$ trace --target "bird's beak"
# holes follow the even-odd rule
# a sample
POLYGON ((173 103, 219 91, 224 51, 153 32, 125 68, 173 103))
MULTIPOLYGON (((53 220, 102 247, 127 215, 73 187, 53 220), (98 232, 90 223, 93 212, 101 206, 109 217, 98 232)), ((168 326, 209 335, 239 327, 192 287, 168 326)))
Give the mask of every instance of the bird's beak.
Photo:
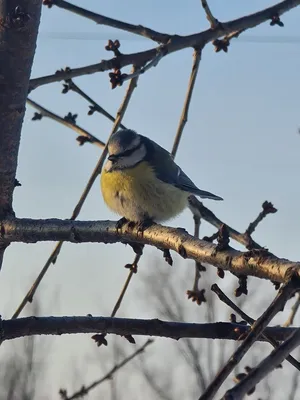
POLYGON ((113 155, 110 155, 108 158, 109 161, 114 162, 117 160, 117 156, 113 155))

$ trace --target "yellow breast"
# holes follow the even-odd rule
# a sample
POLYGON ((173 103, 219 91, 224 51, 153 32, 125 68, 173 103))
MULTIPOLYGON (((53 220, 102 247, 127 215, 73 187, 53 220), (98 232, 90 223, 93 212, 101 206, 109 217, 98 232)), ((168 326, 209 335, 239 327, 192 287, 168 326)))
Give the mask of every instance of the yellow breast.
POLYGON ((169 184, 167 184, 157 179, 152 169, 147 162, 140 162, 137 166, 123 170, 109 172, 103 171, 101 177, 101 187, 104 200, 109 207, 118 214, 132 221, 140 221, 146 218, 150 218, 158 222, 167 220, 179 214, 187 206, 187 198, 189 193, 184 192, 169 184))

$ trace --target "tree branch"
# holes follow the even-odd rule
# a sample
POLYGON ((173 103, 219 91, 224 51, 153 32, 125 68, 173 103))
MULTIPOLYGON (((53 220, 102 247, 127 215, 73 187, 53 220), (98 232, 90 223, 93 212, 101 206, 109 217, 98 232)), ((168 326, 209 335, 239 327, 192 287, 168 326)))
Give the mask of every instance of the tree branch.
POLYGON ((193 62, 191 74, 189 80, 188 87, 180 120, 176 135, 175 137, 171 154, 175 158, 181 138, 184 128, 188 120, 188 113, 193 91, 197 76, 201 59, 202 52, 201 48, 194 51, 193 62))
POLYGON ((247 376, 243 379, 233 388, 227 391, 225 395, 221 400, 242 400, 249 390, 250 390, 263 379, 279 365, 287 356, 293 350, 300 345, 300 329, 297 329, 287 340, 278 347, 255 368, 252 369, 247 376))
POLYGON ((95 144, 101 148, 104 148, 105 144, 105 143, 100 140, 96 137, 87 131, 76 124, 72 123, 67 120, 48 110, 32 100, 28 98, 27 99, 27 103, 31 106, 38 110, 43 117, 47 117, 71 129, 76 132, 79 136, 80 137, 84 137, 88 139, 87 141, 93 144, 95 144))
POLYGON ((159 43, 167 43, 170 37, 170 35, 158 32, 149 28, 140 25, 136 25, 128 23, 107 17, 90 11, 74 5, 66 1, 62 0, 44 0, 44 4, 50 6, 54 5, 60 8, 64 9, 88 19, 93 21, 100 25, 108 26, 135 34, 139 35, 152 40, 159 43))
POLYGON ((101 378, 97 380, 86 386, 84 384, 81 388, 81 389, 69 396, 67 394, 65 390, 61 388, 60 393, 65 393, 64 400, 74 400, 80 398, 81 398, 86 395, 92 390, 100 385, 107 380, 112 379, 114 374, 120 369, 137 356, 144 352, 147 347, 155 341, 151 339, 148 339, 144 344, 133 353, 129 356, 125 358, 120 362, 117 364, 107 373, 101 378))
MULTIPOLYGON (((0 141, 0 218, 12 216, 14 214, 12 206, 19 147, 22 125, 25 112, 25 105, 29 83, 29 79, 31 71, 36 45, 41 9, 41 1, 37 0, 35 1, 21 0, 17 1, 5 0, 0 1, 0 19, 1 23, 0 36, 1 49, 0 54, 0 124, 1 128, 0 141)), ((0 267, 1 269, 4 251, 7 246, 0 241, 0 267)))
POLYGON ((219 22, 213 15, 211 11, 209 6, 208 5, 207 0, 201 0, 201 3, 204 10, 206 14, 207 20, 208 20, 210 24, 212 29, 217 27, 219 23, 219 22))
MULTIPOLYGON (((98 332, 114 334, 123 336, 128 335, 165 337, 177 340, 181 338, 202 338, 219 339, 238 340, 241 334, 250 333, 250 327, 243 325, 225 322, 209 323, 185 323, 164 321, 157 319, 148 320, 142 319, 130 319, 120 318, 83 316, 63 317, 35 317, 35 316, 1 321, 1 339, 4 341, 26 336, 39 335, 55 335, 85 333, 96 333, 98 332)), ((298 328, 285 328, 276 326, 266 328, 266 333, 275 339, 281 341, 287 339, 298 328)), ((262 337, 257 340, 265 341, 262 337)))
POLYGON ((279 282, 284 282, 288 281, 292 273, 300 275, 300 262, 293 262, 286 259, 279 258, 265 251, 257 251, 241 252, 229 247, 225 250, 218 251, 217 246, 188 234, 185 230, 163 226, 156 224, 144 231, 143 235, 138 234, 136 228, 126 231, 126 227, 121 230, 116 230, 116 222, 106 221, 81 221, 50 219, 41 220, 27 219, 0 220, 0 228, 2 239, 5 243, 12 242, 34 243, 40 241, 66 241, 75 243, 88 242, 116 243, 118 242, 147 244, 158 248, 174 250, 183 257, 202 263, 207 263, 239 275, 248 275, 279 282))
MULTIPOLYGON (((112 122, 114 123, 115 121, 115 117, 108 112, 96 102, 88 95, 81 89, 75 83, 73 80, 69 79, 64 86, 66 86, 68 90, 72 91, 76 93, 89 102, 93 106, 90 106, 90 110, 88 114, 91 115, 92 112, 97 112, 101 114, 107 118, 112 122)), ((124 125, 120 123, 120 125, 119 126, 123 129, 127 129, 124 125)))
MULTIPOLYGON (((300 0, 284 0, 284 1, 258 12, 227 22, 219 24, 217 28, 211 29, 198 33, 186 36, 172 35, 168 41, 164 46, 165 54, 170 54, 189 47, 198 48, 202 48, 208 43, 225 35, 234 32, 252 28, 270 19, 275 15, 279 16, 296 7, 300 4, 300 0)), ((157 47, 152 49, 140 52, 129 54, 123 54, 108 60, 104 60, 100 63, 73 69, 69 71, 59 71, 54 74, 30 80, 30 90, 34 89, 42 85, 64 80, 88 74, 110 70, 115 68, 120 69, 128 65, 143 65, 154 58, 157 53, 157 47)))
POLYGON ((294 319, 299 308, 300 304, 300 293, 298 293, 296 294, 297 298, 293 306, 292 306, 290 314, 287 320, 283 325, 285 327, 287 327, 293 325, 294 321, 294 319))
POLYGON ((203 203, 198 200, 194 195, 190 195, 188 199, 189 207, 194 215, 197 215, 212 225, 219 229, 224 225, 226 225, 227 230, 230 237, 239 243, 243 245, 248 249, 253 248, 258 249, 262 249, 262 246, 255 242, 250 236, 245 233, 241 233, 234 229, 229 226, 218 218, 213 212, 203 205, 203 203))
MULTIPOLYGON (((217 295, 221 301, 222 301, 230 307, 242 317, 248 324, 252 325, 256 322, 255 321, 254 319, 250 317, 244 312, 235 304, 231 301, 219 287, 217 284, 213 284, 211 288, 212 291, 217 294, 217 295)), ((300 364, 295 358, 290 355, 288 355, 286 359, 289 362, 297 369, 300 371, 300 364)), ((261 335, 275 348, 276 348, 281 344, 270 337, 265 333, 261 335)))
POLYGON ((225 365, 218 373, 215 378, 208 387, 204 393, 200 396, 199 400, 212 400, 221 386, 235 367, 241 360, 249 350, 256 340, 262 335, 269 323, 279 311, 283 310, 286 303, 296 290, 299 290, 299 278, 292 277, 285 285, 281 287, 276 297, 271 304, 261 316, 256 320, 251 329, 242 343, 236 350, 225 365))

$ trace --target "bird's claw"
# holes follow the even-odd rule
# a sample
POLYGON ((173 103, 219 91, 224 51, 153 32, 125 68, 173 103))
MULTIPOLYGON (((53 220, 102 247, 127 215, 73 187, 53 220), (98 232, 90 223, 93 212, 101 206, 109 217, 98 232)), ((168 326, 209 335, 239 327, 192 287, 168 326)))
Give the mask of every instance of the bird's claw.
POLYGON ((141 220, 138 224, 137 222, 137 232, 143 235, 143 232, 148 228, 154 225, 156 223, 152 220, 150 219, 146 219, 142 221, 141 220))
POLYGON ((117 221, 116 225, 116 229, 119 230, 123 228, 126 223, 128 223, 128 220, 124 217, 121 218, 121 219, 117 221))

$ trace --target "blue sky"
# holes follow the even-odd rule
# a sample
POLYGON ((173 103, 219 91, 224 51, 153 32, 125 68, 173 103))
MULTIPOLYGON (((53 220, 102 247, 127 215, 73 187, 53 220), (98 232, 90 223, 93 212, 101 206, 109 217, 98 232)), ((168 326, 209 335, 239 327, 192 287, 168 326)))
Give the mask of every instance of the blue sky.
MULTIPOLYGON (((210 44, 204 50, 187 123, 176 161, 199 187, 225 197, 223 202, 205 202, 220 218, 237 229, 244 230, 256 216, 264 200, 272 201, 279 211, 265 220, 255 234, 255 239, 278 255, 294 260, 298 259, 300 138, 297 132, 300 121, 299 110, 299 93, 300 43, 263 44, 246 42, 241 38, 232 41, 228 54, 215 52, 210 44)), ((77 145, 75 133, 45 118, 41 121, 32 122, 33 109, 28 106, 22 133, 17 177, 23 185, 15 191, 14 208, 18 217, 46 218, 51 217, 68 218, 80 195, 100 155, 98 147, 87 144, 81 148, 77 145)), ((133 258, 131 249, 118 245, 65 244, 56 266, 51 267, 38 292, 44 314, 76 315, 108 315, 127 274, 123 266, 133 258)), ((103 49, 108 39, 120 39, 122 52, 129 53, 154 47, 155 43, 139 37, 101 26, 55 7, 50 10, 44 7, 32 77, 48 75, 65 66, 76 67, 95 63, 112 56, 103 49), (95 40, 79 40, 81 33, 83 38, 95 33, 95 40), (78 38, 66 39, 67 34, 78 38)), ((167 149, 171 148, 180 116, 192 62, 192 48, 164 57, 159 65, 142 76, 124 119, 125 125, 155 140, 167 149)), ((188 34, 207 29, 208 25, 199 0, 176 2, 169 0, 87 1, 72 2, 102 14, 129 22, 140 24, 168 33, 188 34)), ((53 242, 34 245, 11 245, 7 251, 1 273, 0 292, 3 316, 10 317, 53 248, 53 242)), ((29 95, 33 99, 63 117, 69 111, 79 114, 77 122, 105 142, 110 132, 111 123, 100 115, 87 116, 88 104, 74 93, 61 94, 62 83, 40 87, 29 95)), ((110 113, 115 114, 124 95, 126 85, 111 91, 107 72, 76 79, 76 83, 110 113)), ((221 20, 229 20, 261 9, 276 2, 259 0, 250 2, 211 0, 210 4, 215 16, 221 20)), ((299 23, 300 7, 281 17, 286 27, 270 27, 268 22, 248 32, 244 36, 300 36, 299 23)), ((116 219, 103 202, 97 180, 83 208, 80 219, 116 219)), ((124 303, 124 315, 132 317, 155 317, 155 311, 136 304, 135 290, 139 285, 138 275, 124 303)), ((61 338, 55 340, 55 347, 65 359, 69 358, 77 338, 67 340, 61 338)), ((190 212, 186 211, 169 225, 183 226, 192 232, 193 226, 190 212)), ((155 251, 147 248, 144 266, 148 264, 155 251)), ((203 223, 202 235, 213 233, 212 228, 203 223)), ((83 348, 91 350, 92 344, 82 337, 83 348)), ((191 264, 177 260, 182 269, 191 264)))

